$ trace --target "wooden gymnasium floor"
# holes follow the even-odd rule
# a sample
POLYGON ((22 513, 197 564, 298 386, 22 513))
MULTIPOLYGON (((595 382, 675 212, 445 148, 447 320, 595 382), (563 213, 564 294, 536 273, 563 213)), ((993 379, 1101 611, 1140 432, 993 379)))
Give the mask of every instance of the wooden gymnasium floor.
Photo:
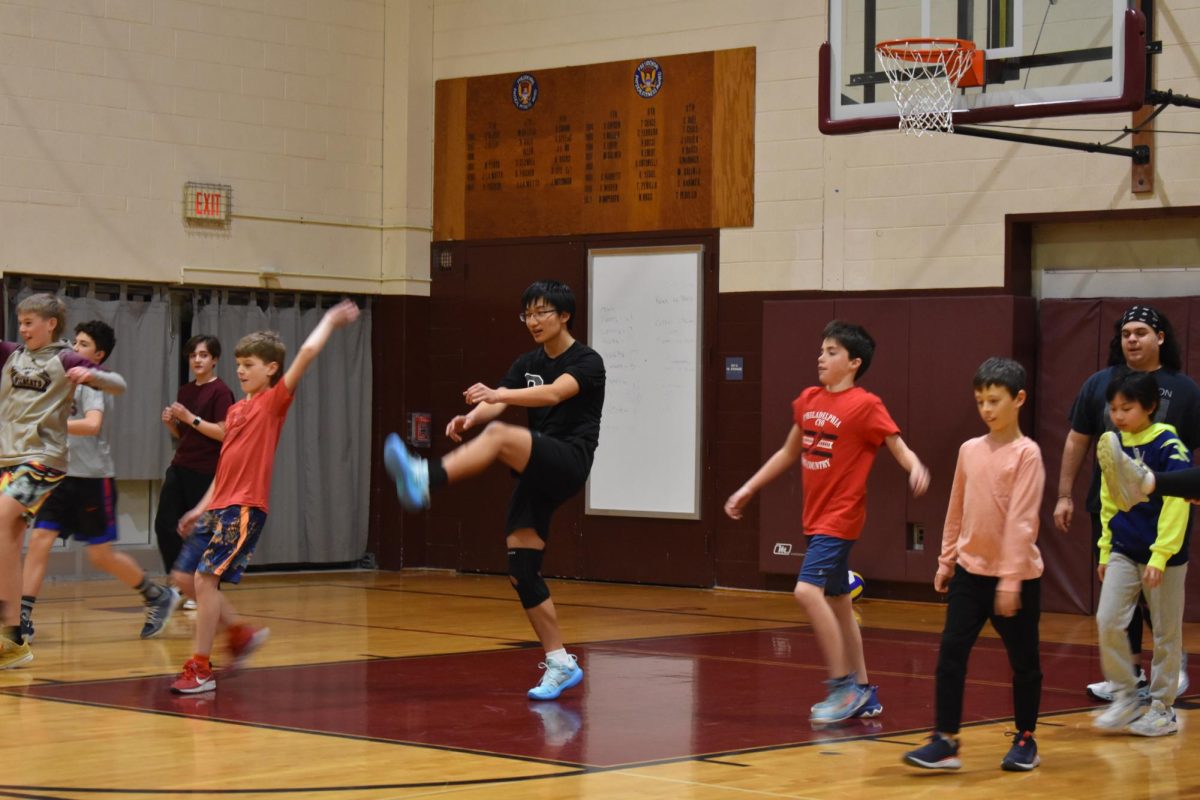
MULTIPOLYGON (((0 673, 0 715, 5 733, 0 769, 0 797, 33 798, 462 798, 811 798, 832 800, 953 797, 1151 798, 1200 797, 1200 741, 1190 729, 1200 718, 1193 702, 1180 701, 1181 733, 1160 740, 1093 733, 1083 684, 1099 677, 1092 618, 1048 614, 1043 621, 1044 714, 1038 736, 1044 765, 1030 774, 1004 773, 997 767, 1010 742, 1003 734, 1010 711, 1006 661, 996 638, 984 637, 973 656, 967 694, 962 771, 951 774, 913 772, 899 763, 903 751, 921 742, 930 725, 940 606, 864 600, 860 604, 868 658, 886 710, 880 718, 815 732, 806 720, 823 676, 813 639, 790 595, 560 582, 552 583, 565 633, 588 673, 581 687, 548 704, 525 700, 541 658, 505 578, 429 572, 250 575, 231 595, 240 609, 274 633, 249 670, 220 684, 214 695, 178 698, 166 691, 170 677, 190 652, 191 621, 181 614, 161 640, 140 641, 141 608, 114 582, 52 583, 37 609, 36 659, 29 667, 0 673)), ((1200 625, 1186 626, 1190 651, 1200 646, 1200 625)))

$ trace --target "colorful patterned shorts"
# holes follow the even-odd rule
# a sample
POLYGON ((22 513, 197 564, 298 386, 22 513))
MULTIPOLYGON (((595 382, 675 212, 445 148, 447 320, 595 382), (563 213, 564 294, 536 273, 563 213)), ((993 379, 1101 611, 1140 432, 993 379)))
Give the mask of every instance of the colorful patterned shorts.
POLYGON ((65 472, 47 467, 35 462, 0 468, 0 493, 14 499, 25 508, 24 516, 27 523, 31 523, 44 502, 65 477, 65 472))
POLYGON ((262 509, 244 506, 231 506, 226 508, 211 510, 204 515, 192 536, 209 537, 209 542, 196 568, 197 572, 215 575, 225 582, 237 584, 253 553, 267 516, 262 509))

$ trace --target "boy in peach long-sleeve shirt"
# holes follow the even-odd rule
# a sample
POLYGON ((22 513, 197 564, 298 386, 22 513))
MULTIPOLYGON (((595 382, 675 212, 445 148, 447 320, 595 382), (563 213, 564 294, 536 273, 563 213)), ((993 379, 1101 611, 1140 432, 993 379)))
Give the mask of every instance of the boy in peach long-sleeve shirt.
POLYGON ((958 743, 968 656, 985 622, 990 620, 1005 646, 1013 672, 1013 699, 1017 734, 1000 767, 1009 771, 1030 771, 1040 763, 1034 738, 1042 684, 1039 653, 1040 577, 1044 568, 1036 542, 1045 475, 1039 447, 1020 431, 1018 416, 1026 397, 1024 368, 1010 359, 990 358, 981 365, 974 378, 975 401, 989 434, 967 441, 960 448, 946 519, 934 589, 949 596, 936 673, 936 728, 927 744, 903 756, 906 764, 931 769, 959 769, 958 743))

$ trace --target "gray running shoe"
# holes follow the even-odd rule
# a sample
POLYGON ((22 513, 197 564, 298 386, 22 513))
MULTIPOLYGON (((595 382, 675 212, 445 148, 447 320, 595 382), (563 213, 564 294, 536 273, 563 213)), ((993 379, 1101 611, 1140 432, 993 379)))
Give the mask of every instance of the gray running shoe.
POLYGON ((140 634, 142 640, 157 637, 165 628, 182 598, 180 593, 174 586, 162 587, 160 595, 155 600, 146 602, 146 619, 140 634))

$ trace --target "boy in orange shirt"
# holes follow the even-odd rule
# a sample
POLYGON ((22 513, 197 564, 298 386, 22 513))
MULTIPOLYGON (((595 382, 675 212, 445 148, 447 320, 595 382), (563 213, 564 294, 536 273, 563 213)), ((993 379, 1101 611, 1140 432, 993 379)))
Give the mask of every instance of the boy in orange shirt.
MULTIPOLYGON (((330 309, 300 348, 291 366, 283 373, 285 347, 275 332, 262 331, 244 336, 235 349, 238 379, 247 397, 231 406, 225 420, 225 434, 214 480, 200 502, 179 520, 179 534, 188 540, 171 573, 177 578, 194 572, 194 595, 197 601, 195 651, 170 689, 176 693, 190 694, 215 690, 216 682, 209 659, 217 628, 226 627, 233 668, 239 665, 266 640, 269 630, 247 625, 239 619, 230 601, 218 590, 221 581, 237 584, 252 554, 267 516, 274 457, 279 437, 298 382, 325 345, 332 332, 357 320, 360 309, 348 299, 330 309)), ((192 586, 180 586, 188 594, 192 586)))
POLYGON ((905 763, 928 769, 959 769, 957 736, 961 722, 967 664, 970 652, 985 622, 990 621, 1003 642, 1012 668, 1016 737, 1001 766, 1005 771, 1029 771, 1040 764, 1034 739, 1042 682, 1039 653, 1040 577, 1044 567, 1036 543, 1045 477, 1040 448, 1019 429, 1019 412, 1026 399, 1024 368, 1007 358, 989 358, 979 368, 973 380, 978 411, 990 433, 967 441, 960 448, 945 524, 934 589, 949 596, 936 673, 936 727, 927 744, 904 755, 905 763))

